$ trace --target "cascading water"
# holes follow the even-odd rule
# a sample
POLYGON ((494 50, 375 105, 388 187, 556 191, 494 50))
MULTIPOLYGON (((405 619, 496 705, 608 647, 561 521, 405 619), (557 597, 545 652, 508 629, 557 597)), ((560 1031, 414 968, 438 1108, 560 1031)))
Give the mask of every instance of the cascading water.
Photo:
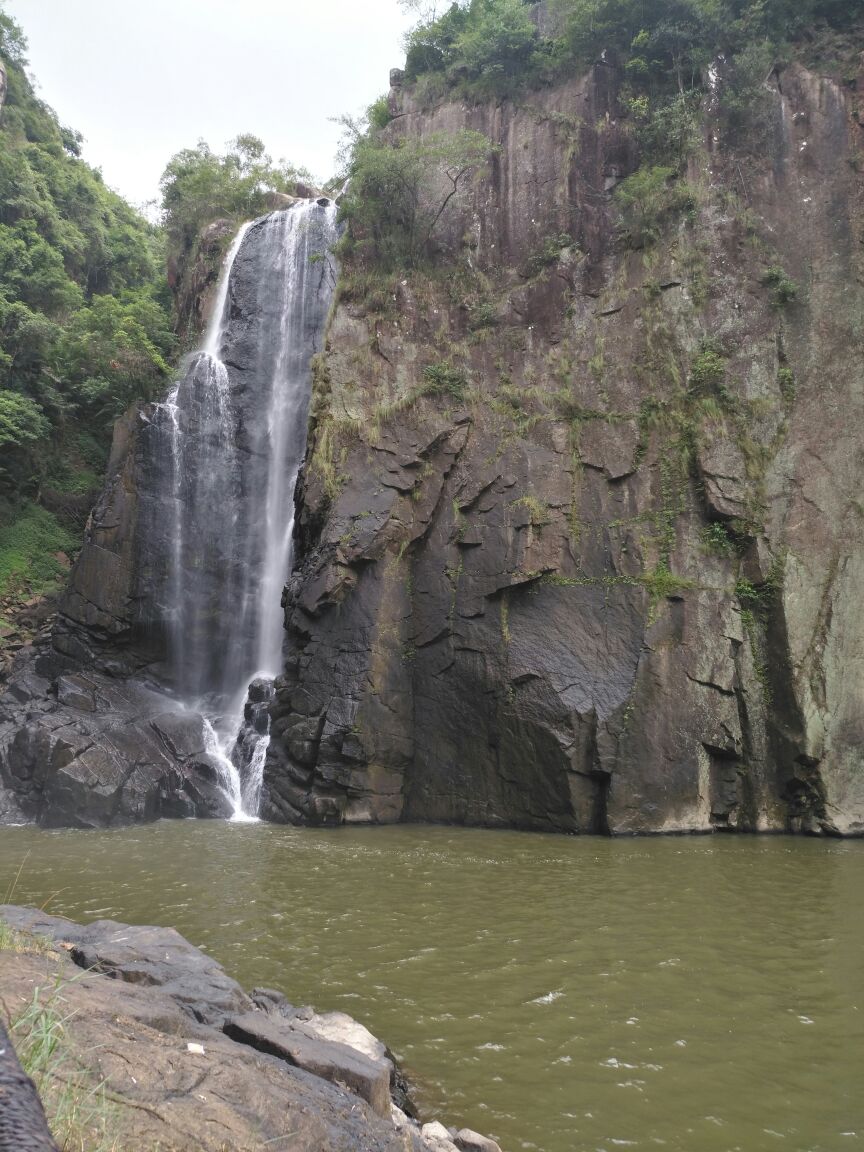
POLYGON ((335 205, 324 199, 303 202, 241 228, 227 256, 203 350, 191 356, 185 373, 153 419, 160 446, 155 458, 162 495, 155 503, 155 517, 171 516, 169 538, 154 529, 153 537, 167 540, 162 564, 164 596, 156 611, 169 640, 170 680, 183 707, 204 715, 206 748, 238 820, 256 818, 269 736, 268 702, 272 697, 272 682, 282 669, 283 630, 281 593, 291 565, 295 486, 305 450, 312 356, 319 350, 336 275, 331 250, 337 236, 335 205))

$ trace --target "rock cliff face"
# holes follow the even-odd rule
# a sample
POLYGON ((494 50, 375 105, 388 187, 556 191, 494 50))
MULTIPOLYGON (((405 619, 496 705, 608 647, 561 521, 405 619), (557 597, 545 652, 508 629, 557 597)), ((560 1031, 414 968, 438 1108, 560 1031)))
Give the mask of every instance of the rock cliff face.
POLYGON ((470 128, 500 145, 489 169, 453 201, 435 273, 396 280, 373 298, 345 283, 316 372, 312 437, 298 504, 303 561, 288 590, 285 613, 294 651, 274 705, 265 812, 272 819, 322 821, 439 820, 575 832, 633 833, 735 829, 864 832, 864 621, 859 606, 864 570, 864 371, 861 353, 861 133, 851 92, 793 65, 771 81, 776 123, 769 154, 758 158, 719 149, 709 111, 703 148, 689 173, 687 210, 668 213, 660 242, 640 249, 622 240, 612 190, 634 167, 612 68, 598 64, 589 75, 512 103, 420 109, 394 79, 391 132, 413 138, 470 128))
MULTIPOLYGON (((864 834, 864 432, 864 359, 861 354, 862 135, 853 91, 792 64, 769 81, 775 117, 770 145, 757 156, 721 147, 709 107, 684 196, 660 213, 660 241, 642 247, 623 234, 613 190, 639 163, 622 115, 615 69, 599 63, 590 73, 510 103, 419 107, 395 73, 389 132, 417 139, 470 128, 499 146, 488 166, 450 202, 433 271, 365 286, 348 270, 332 313, 326 350, 316 360, 308 457, 297 495, 298 566, 284 596, 290 655, 273 707, 263 815, 274 820, 318 822, 436 820, 574 832, 797 831, 864 834)), ((55 822, 105 823, 219 809, 199 734, 166 735, 155 702, 140 705, 139 678, 159 683, 164 639, 147 622, 156 576, 138 538, 148 429, 146 409, 119 424, 107 485, 95 512, 50 646, 22 656, 0 714, 0 811, 55 822)))

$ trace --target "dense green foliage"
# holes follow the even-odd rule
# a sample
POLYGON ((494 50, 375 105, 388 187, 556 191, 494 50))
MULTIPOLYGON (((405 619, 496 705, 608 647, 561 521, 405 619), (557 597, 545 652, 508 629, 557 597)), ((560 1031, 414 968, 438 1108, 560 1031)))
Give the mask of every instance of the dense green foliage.
POLYGON ((253 135, 245 134, 230 142, 224 155, 215 154, 206 142, 200 140, 196 148, 182 150, 170 160, 160 181, 165 226, 172 251, 180 256, 192 250, 203 228, 212 221, 222 218, 241 222, 266 212, 270 206, 268 199, 274 192, 294 195, 298 181, 309 181, 309 174, 282 161, 276 164, 266 152, 263 142, 253 135))
POLYGON ((358 262, 372 261, 385 270, 417 266, 426 255, 449 205, 461 186, 495 150, 490 141, 480 133, 464 130, 453 135, 435 134, 422 140, 403 139, 393 140, 380 131, 361 132, 355 127, 355 137, 348 168, 351 181, 341 207, 341 217, 349 226, 342 247, 343 255, 351 254, 358 262))
POLYGON ((161 272, 162 254, 157 232, 123 200, 104 185, 100 174, 78 158, 80 136, 60 124, 53 112, 36 97, 24 71, 26 42, 12 19, 0 12, 0 53, 7 71, 7 96, 0 118, 0 446, 0 496, 14 500, 23 493, 36 494, 52 459, 68 450, 79 427, 97 428, 106 439, 112 419, 136 396, 151 394, 165 378, 173 345, 168 292, 161 272))
POLYGON ((26 42, 20 29, 0 8, 0 54, 7 76, 6 99, 0 115, 0 592, 40 588, 60 570, 52 554, 73 547, 75 519, 63 522, 63 495, 71 495, 69 517, 81 517, 80 499, 98 487, 115 417, 135 398, 153 396, 166 381, 175 344, 160 232, 104 184, 100 173, 80 159, 80 135, 61 125, 53 111, 37 98, 26 74, 26 42), (50 490, 62 520, 37 502, 50 490))
POLYGON ((752 71, 763 80, 780 45, 822 21, 836 28, 846 27, 864 13, 864 0, 549 0, 558 27, 555 38, 539 38, 531 11, 537 0, 457 0, 436 18, 421 22, 407 37, 406 76, 456 85, 469 94, 514 95, 521 87, 549 80, 574 67, 588 65, 604 53, 623 67, 637 94, 659 95, 701 88, 708 65, 721 54, 730 62, 730 74, 739 89, 753 83, 752 71), (769 67, 758 74, 766 59, 769 67))
POLYGON ((439 19, 421 25, 409 35, 406 59, 406 73, 412 80, 425 73, 444 72, 450 81, 461 81, 473 86, 478 93, 503 94, 513 87, 513 80, 531 67, 536 44, 536 30, 523 0, 472 0, 468 5, 454 3, 439 19))
POLYGON ((58 553, 73 551, 79 544, 78 535, 62 525, 54 514, 26 500, 19 508, 14 520, 0 524, 0 595, 24 583, 29 593, 38 594, 48 589, 52 583, 64 574, 65 568, 57 557, 58 553))

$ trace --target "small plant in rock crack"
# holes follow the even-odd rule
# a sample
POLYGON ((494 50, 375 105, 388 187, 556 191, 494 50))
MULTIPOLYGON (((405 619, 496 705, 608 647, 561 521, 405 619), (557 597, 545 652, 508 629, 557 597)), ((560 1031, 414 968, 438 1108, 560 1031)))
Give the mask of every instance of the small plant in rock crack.
POLYGON ((424 392, 428 395, 448 395, 454 399, 461 401, 464 397, 468 382, 466 374, 463 370, 447 363, 429 364, 424 369, 424 392))
POLYGON ((726 374, 726 360, 722 350, 714 340, 707 338, 702 343, 698 353, 692 362, 689 378, 689 391, 694 395, 700 397, 714 396, 723 399, 728 399, 729 394, 725 384, 726 374))
POLYGON ((701 529, 699 534, 701 548, 705 553, 725 558, 732 558, 738 552, 738 544, 736 540, 731 534, 728 527, 723 522, 712 522, 701 529))
POLYGON ((767 269, 761 278, 761 283, 772 290, 772 302, 775 307, 783 307, 792 303, 797 299, 799 288, 795 281, 791 279, 781 266, 774 266, 767 269))

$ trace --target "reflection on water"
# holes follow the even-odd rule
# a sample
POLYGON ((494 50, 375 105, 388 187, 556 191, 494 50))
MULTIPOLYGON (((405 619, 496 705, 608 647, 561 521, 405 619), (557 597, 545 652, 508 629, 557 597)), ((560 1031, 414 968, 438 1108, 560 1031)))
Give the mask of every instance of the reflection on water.
POLYGON ((107 833, 0 829, 0 896, 24 861, 13 899, 77 918, 170 924, 216 956, 241 983, 282 987, 293 1000, 351 1012, 392 1046, 412 1077, 423 1109, 496 1136, 506 1151, 583 1152, 663 1148, 678 1152, 832 1152, 864 1146, 864 844, 785 839, 664 839, 617 841, 419 827, 326 831, 185 822, 107 833))

